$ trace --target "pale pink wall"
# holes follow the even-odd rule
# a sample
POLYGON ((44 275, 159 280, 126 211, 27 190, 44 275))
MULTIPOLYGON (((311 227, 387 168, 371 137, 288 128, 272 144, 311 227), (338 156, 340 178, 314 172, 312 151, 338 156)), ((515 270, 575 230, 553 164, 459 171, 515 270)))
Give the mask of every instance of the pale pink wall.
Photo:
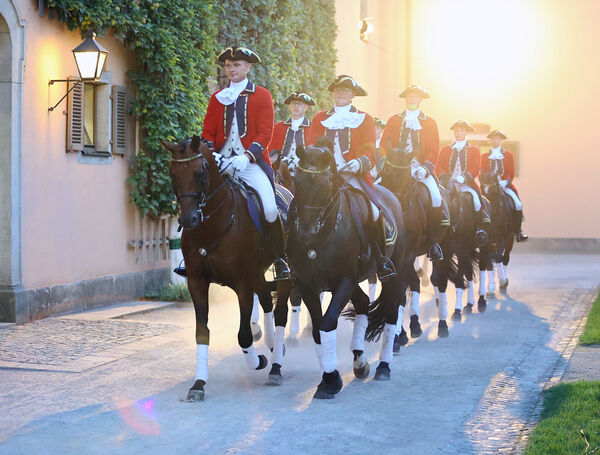
MULTIPOLYGON (((48 80, 78 75, 71 50, 83 40, 77 31, 70 32, 62 22, 39 17, 32 1, 20 1, 20 7, 26 23, 26 46, 23 94, 23 270, 25 288, 31 288, 66 283, 108 275, 126 273, 166 266, 166 261, 148 265, 136 264, 133 251, 127 246, 127 241, 133 238, 133 206, 128 203, 128 189, 125 181, 129 174, 127 158, 115 156, 111 164, 79 164, 76 153, 65 154, 66 128, 66 100, 53 112, 48 112, 48 108, 57 102, 65 92, 65 83, 59 83, 49 87, 48 80)), ((110 51, 105 70, 112 72, 113 84, 127 85, 125 71, 135 64, 135 56, 111 36, 98 38, 102 45, 110 51)))
MULTIPOLYGON (((437 120, 442 140, 451 138, 449 127, 456 119, 487 123, 506 132, 511 139, 520 141, 521 160, 519 177, 516 182, 525 205, 526 222, 525 227, 533 237, 600 238, 600 213, 594 185, 600 165, 600 139, 596 125, 600 117, 600 83, 600 27, 596 24, 600 13, 600 1, 578 0, 567 4, 560 0, 428 0, 395 2, 368 0, 369 15, 375 16, 375 32, 371 43, 360 43, 356 26, 361 1, 338 0, 336 18, 340 32, 337 42, 339 63, 338 72, 346 71, 363 76, 371 83, 373 73, 382 75, 376 96, 356 103, 371 113, 393 113, 403 108, 401 102, 396 110, 389 107, 397 101, 397 92, 408 83, 422 84, 433 96, 423 104, 422 109, 437 120), (407 5, 410 10, 410 73, 407 79, 403 55, 405 42, 403 35, 407 5), (396 80, 383 79, 388 74, 396 80)), ((374 88, 367 86, 371 95, 374 88)))

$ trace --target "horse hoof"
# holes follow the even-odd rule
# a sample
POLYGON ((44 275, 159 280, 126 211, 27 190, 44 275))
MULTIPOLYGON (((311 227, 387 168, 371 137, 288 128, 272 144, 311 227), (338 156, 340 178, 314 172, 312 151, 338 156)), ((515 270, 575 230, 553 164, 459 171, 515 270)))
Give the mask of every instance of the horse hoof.
POLYGON ((402 330, 399 336, 399 338, 400 346, 404 346, 408 344, 409 339, 408 338, 407 332, 405 331, 403 327, 402 326, 402 330))
POLYGON ((259 364, 256 368, 256 370, 260 370, 265 368, 268 364, 268 361, 265 355, 261 354, 257 357, 259 357, 259 364))
POLYGON ((469 303, 468 302, 464 309, 465 314, 472 314, 473 310, 473 304, 469 303))
POLYGON ((462 319, 462 317, 461 310, 457 309, 456 308, 452 316, 452 320, 455 321, 459 321, 459 323, 462 319))
POLYGON ((445 320, 441 320, 438 324, 438 337, 441 338, 445 338, 449 336, 449 332, 447 323, 445 320))
POLYGON ((487 303, 485 298, 482 294, 479 298, 478 303, 478 309, 479 313, 484 313, 487 307, 487 303))
POLYGON ((251 330, 253 338, 253 341, 256 342, 260 340, 262 336, 262 332, 261 328, 259 324, 254 322, 251 322, 251 330))
POLYGON ((342 389, 343 382, 338 370, 335 370, 331 373, 323 373, 321 382, 318 386, 314 396, 314 398, 319 399, 333 399, 338 392, 342 389))
POLYGON ((394 338, 393 349, 393 353, 394 355, 398 355, 400 352, 401 343, 400 341, 400 337, 397 333, 394 338))
POLYGON ((357 378, 362 379, 367 378, 370 372, 370 366, 368 362, 364 362, 364 363, 358 366, 353 368, 354 373, 357 378))
POLYGON ((380 362, 380 363, 376 369, 376 373, 375 374, 374 379, 380 381, 388 381, 390 380, 391 372, 388 362, 380 362))
POLYGON ((206 381, 200 380, 196 380, 193 386, 189 390, 187 395, 186 400, 194 402, 203 401, 205 396, 204 386, 206 381))
POLYGON ((418 316, 415 314, 410 317, 410 326, 411 338, 417 338, 421 336, 422 332, 421 326, 420 325, 418 316))
POLYGON ((502 294, 506 294, 507 293, 507 289, 509 282, 507 278, 506 280, 504 280, 500 281, 499 287, 500 291, 502 294))
POLYGON ((281 374, 281 365, 274 363, 276 364, 273 364, 268 376, 268 380, 265 385, 272 386, 278 386, 282 384, 283 380, 283 378, 281 374))

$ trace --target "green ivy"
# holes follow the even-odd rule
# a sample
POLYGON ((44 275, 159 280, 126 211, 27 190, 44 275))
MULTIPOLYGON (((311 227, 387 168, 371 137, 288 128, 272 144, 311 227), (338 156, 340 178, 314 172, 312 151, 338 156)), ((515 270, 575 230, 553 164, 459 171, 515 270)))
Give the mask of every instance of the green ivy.
POLYGON ((143 214, 175 214, 177 210, 168 173, 170 154, 161 147, 159 140, 175 141, 200 133, 207 104, 210 97, 209 82, 214 80, 218 70, 214 59, 219 49, 231 45, 245 45, 254 49, 261 55, 262 63, 254 65, 252 79, 270 90, 275 101, 276 118, 280 120, 288 116, 287 107, 281 102, 290 91, 300 89, 312 94, 323 109, 332 103, 326 86, 334 78, 335 58, 334 42, 336 34, 334 0, 102 0, 46 0, 46 6, 53 9, 70 30, 80 29, 82 37, 90 26, 99 36, 109 31, 135 53, 139 64, 128 74, 136 90, 134 110, 143 132, 142 148, 136 158, 135 167, 129 179, 132 200, 143 214))

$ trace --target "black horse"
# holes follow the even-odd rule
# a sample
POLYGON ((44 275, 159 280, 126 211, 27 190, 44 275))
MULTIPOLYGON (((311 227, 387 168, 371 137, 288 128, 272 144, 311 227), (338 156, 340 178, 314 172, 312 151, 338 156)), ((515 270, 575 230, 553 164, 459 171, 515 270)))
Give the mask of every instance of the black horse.
POLYGON ((514 202, 510 196, 503 191, 499 183, 497 173, 487 173, 479 175, 483 193, 490 203, 490 214, 489 243, 480 249, 480 282, 479 289, 480 301, 485 301, 486 290, 485 285, 485 271, 488 271, 489 278, 488 293, 493 294, 495 290, 494 269, 498 270, 500 291, 505 293, 509 282, 505 272, 510 259, 510 255, 515 241, 513 220, 514 202))
MULTIPOLYGON (((411 291, 411 308, 410 327, 411 337, 415 338, 420 336, 422 332, 419 320, 418 311, 420 288, 420 278, 414 267, 414 262, 416 257, 427 254, 434 227, 428 221, 427 211, 431 204, 431 198, 425 185, 420 183, 411 176, 411 163, 415 152, 407 153, 401 148, 395 148, 389 143, 387 156, 382 174, 381 185, 393 192, 401 203, 405 227, 407 246, 401 267, 401 274, 404 279, 402 285, 402 292, 406 292, 408 286, 411 291)), ((438 337, 448 337, 448 328, 445 315, 441 311, 444 307, 439 307, 438 337)), ((447 267, 439 261, 434 261, 433 266, 433 274, 440 282, 447 277, 447 267)), ((398 352, 401 346, 409 341, 403 326, 401 332, 395 336, 394 352, 398 352)), ((445 218, 448 219, 448 196, 445 191, 442 195, 442 205, 445 218)), ((402 326, 403 310, 402 305, 399 309, 397 329, 402 326)), ((442 229, 439 239, 441 246, 447 229, 442 229)), ((441 284, 444 294, 446 287, 441 284)))
MULTIPOLYGON (((359 287, 358 283, 375 274, 376 268, 375 256, 367 239, 365 228, 371 217, 371 206, 365 195, 344 182, 342 176, 337 173, 330 140, 321 138, 316 145, 305 148, 299 147, 296 153, 300 159, 295 178, 296 195, 291 207, 289 216, 288 257, 297 288, 310 313, 317 352, 323 373, 314 398, 332 398, 342 389, 342 380, 337 368, 336 344, 338 317, 351 298, 356 314, 351 348, 354 356, 354 372, 357 377, 367 377, 370 368, 364 353, 365 333, 369 339, 377 338, 383 332, 382 351, 374 379, 387 380, 391 377, 389 365, 393 355, 392 351, 398 303, 400 296, 400 276, 396 276, 384 281, 381 293, 369 318, 369 298, 359 287), (332 291, 332 300, 323 316, 319 296, 321 291, 332 291)), ((395 242, 387 245, 386 254, 397 264, 402 256, 405 243, 401 209, 394 195, 384 188, 379 188, 381 199, 393 217, 397 235, 395 242)))

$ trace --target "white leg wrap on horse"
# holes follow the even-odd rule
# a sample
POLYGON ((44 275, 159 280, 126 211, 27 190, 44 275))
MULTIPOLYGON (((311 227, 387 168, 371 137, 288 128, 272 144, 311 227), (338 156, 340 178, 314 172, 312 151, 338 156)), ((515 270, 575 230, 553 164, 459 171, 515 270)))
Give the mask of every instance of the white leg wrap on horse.
POLYGON ((258 323, 259 317, 259 299, 257 294, 253 294, 253 305, 250 322, 258 323))
POLYGON ((515 208, 518 212, 522 210, 522 204, 520 200, 514 191, 510 188, 503 188, 504 192, 508 194, 511 198, 515 204, 515 208))
POLYGON ((419 292, 413 291, 411 293, 411 307, 410 314, 411 316, 415 315, 419 316, 419 299, 420 295, 419 292))
POLYGON ((404 309, 406 308, 401 305, 399 305, 398 310, 398 316, 395 331, 396 335, 400 335, 402 328, 404 316, 404 309))
POLYGON ((259 365, 259 358, 257 353, 253 345, 250 345, 249 347, 242 350, 243 352, 246 363, 249 370, 256 370, 256 369, 259 365))
POLYGON ((463 297, 463 291, 465 291, 461 288, 456 288, 456 300, 455 309, 462 310, 463 306, 463 301, 462 303, 463 297))
POLYGON ((321 345, 321 351, 320 362, 321 368, 325 373, 330 373, 336 370, 337 366, 337 355, 336 351, 337 343, 337 330, 335 329, 329 332, 320 331, 321 345))
POLYGON ((298 307, 292 307, 291 314, 290 334, 296 336, 299 332, 299 319, 301 307, 297 306, 298 307))
POLYGON ((505 267, 503 263, 499 263, 498 265, 499 273, 499 279, 503 281, 507 279, 506 278, 507 276, 505 267))
POLYGON ((195 379, 198 380, 202 380, 207 383, 208 375, 208 345, 203 344, 199 344, 197 347, 197 359, 195 379))
POLYGON ((359 350, 364 351, 364 343, 365 335, 368 324, 368 316, 364 314, 357 314, 355 318, 352 337, 351 346, 351 350, 359 350))
POLYGON ((486 291, 486 284, 485 286, 486 278, 486 271, 480 271, 479 274, 480 279, 479 282, 479 295, 481 296, 485 295, 486 291))
POLYGON ((468 281, 468 290, 467 303, 469 303, 473 305, 475 303, 474 292, 474 288, 473 281, 468 281))
POLYGON ((273 350, 272 359, 272 364, 276 363, 282 366, 284 354, 284 341, 285 327, 281 326, 277 326, 275 329, 275 345, 273 350))
POLYGON ((448 313, 447 306, 447 296, 446 292, 442 292, 444 293, 439 293, 439 300, 438 315, 440 320, 446 320, 447 318, 448 313))
POLYGON ((274 347, 274 315, 272 311, 264 314, 264 334, 265 338, 264 340, 266 345, 271 349, 274 347))
POLYGON ((434 286, 434 291, 436 299, 438 299, 439 301, 440 296, 440 292, 438 287, 436 286, 434 286))
POLYGON ((370 302, 376 301, 375 300, 376 290, 377 286, 376 282, 372 283, 369 282, 369 298, 370 302))
POLYGON ((492 294, 495 290, 495 273, 494 268, 495 270, 495 264, 493 264, 493 269, 490 271, 488 271, 488 292, 492 294))
POLYGON ((393 356, 393 345, 396 328, 394 324, 390 324, 386 323, 384 327, 382 339, 382 345, 380 353, 379 360, 383 362, 391 363, 393 356))

